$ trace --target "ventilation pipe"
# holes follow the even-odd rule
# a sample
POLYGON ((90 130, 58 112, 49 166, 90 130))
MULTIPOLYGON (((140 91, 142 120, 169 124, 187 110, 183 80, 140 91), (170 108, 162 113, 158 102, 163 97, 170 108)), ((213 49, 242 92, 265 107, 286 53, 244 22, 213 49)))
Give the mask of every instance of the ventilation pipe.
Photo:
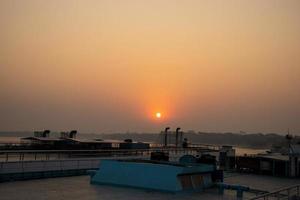
POLYGON ((169 131, 170 127, 166 127, 165 129, 164 142, 164 147, 167 147, 168 143, 167 138, 168 140, 168 134, 167 136, 168 132, 168 129, 169 131))
POLYGON ((179 130, 182 128, 179 127, 177 128, 176 129, 176 149, 178 146, 179 132, 179 130))

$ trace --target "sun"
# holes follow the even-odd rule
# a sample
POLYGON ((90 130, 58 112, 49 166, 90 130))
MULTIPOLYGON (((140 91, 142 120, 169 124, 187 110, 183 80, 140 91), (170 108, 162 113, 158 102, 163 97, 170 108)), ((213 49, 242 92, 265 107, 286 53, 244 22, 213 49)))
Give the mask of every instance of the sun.
POLYGON ((162 113, 158 112, 155 114, 156 118, 159 118, 157 119, 161 118, 161 114, 162 113))

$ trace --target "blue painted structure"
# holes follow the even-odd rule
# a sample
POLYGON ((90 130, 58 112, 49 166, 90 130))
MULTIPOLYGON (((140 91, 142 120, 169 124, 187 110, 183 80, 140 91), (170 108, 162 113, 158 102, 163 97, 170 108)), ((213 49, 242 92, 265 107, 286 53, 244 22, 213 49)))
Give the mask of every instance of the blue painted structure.
POLYGON ((245 186, 239 185, 233 185, 220 183, 218 184, 219 190, 219 194, 223 194, 222 195, 224 194, 224 190, 226 189, 231 190, 236 190, 237 193, 236 194, 237 198, 243 198, 243 192, 245 191, 249 191, 250 189, 250 188, 245 186))
POLYGON ((171 192, 177 192, 185 190, 201 190, 212 186, 216 180, 214 174, 216 171, 214 165, 190 163, 186 164, 144 160, 103 160, 100 164, 99 170, 95 171, 91 174, 91 184, 107 184, 111 185, 132 187, 146 189, 157 190, 171 192))

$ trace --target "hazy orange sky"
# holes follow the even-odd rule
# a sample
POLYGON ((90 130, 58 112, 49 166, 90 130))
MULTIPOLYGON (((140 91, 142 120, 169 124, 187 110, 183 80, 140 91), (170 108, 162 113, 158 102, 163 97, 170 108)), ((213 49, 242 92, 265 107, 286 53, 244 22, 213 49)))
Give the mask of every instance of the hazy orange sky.
POLYGON ((43 129, 60 130, 77 129, 82 132, 124 132, 128 131, 145 132, 161 131, 166 125, 173 127, 180 126, 184 130, 221 131, 272 132, 285 133, 289 127, 293 135, 300 132, 300 1, 280 0, 276 1, 248 0, 225 1, 178 0, 46 0, 0 0, 0 130, 28 130, 43 129), (155 112, 161 112, 162 116, 159 120, 155 119, 155 112))

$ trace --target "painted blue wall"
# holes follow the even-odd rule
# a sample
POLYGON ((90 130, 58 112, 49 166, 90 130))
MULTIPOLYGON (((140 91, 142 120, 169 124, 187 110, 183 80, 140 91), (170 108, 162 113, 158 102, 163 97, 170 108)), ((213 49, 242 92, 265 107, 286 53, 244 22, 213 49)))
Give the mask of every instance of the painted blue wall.
POLYGON ((112 160, 103 160, 100 165, 100 167, 96 174, 92 176, 91 183, 98 184, 107 184, 116 185, 149 189, 165 191, 176 192, 182 190, 181 184, 176 176, 179 174, 185 173, 202 172, 207 172, 215 170, 212 165, 191 166, 187 167, 183 166, 177 166, 162 164, 158 164, 138 162, 128 162, 112 160))
POLYGON ((139 163, 133 162, 122 162, 109 160, 105 160, 101 162, 101 166, 97 172, 92 178, 91 183, 105 184, 122 185, 133 187, 145 188, 157 190, 170 191, 181 191, 181 186, 177 178, 178 173, 183 172, 181 167, 161 165, 159 164, 139 163))

